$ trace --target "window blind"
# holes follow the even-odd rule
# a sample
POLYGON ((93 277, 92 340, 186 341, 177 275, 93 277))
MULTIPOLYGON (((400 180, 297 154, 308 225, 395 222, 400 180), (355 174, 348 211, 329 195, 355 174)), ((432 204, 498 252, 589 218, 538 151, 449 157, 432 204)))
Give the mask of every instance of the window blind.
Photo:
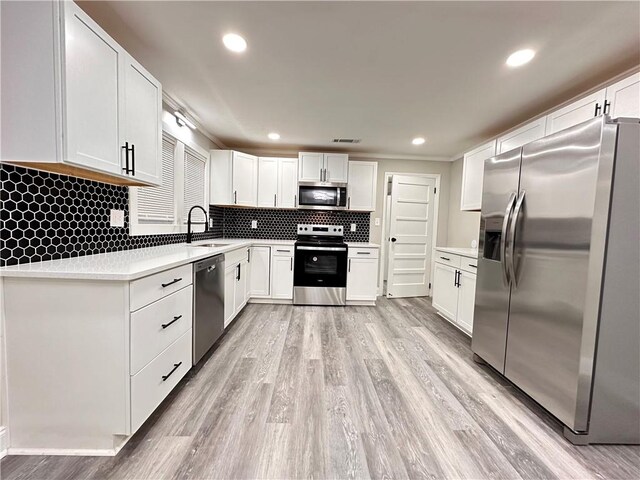
MULTIPOLYGON (((184 222, 186 223, 189 210, 195 205, 202 206, 206 210, 208 206, 205 203, 205 185, 206 159, 185 145, 184 154, 184 222)), ((192 212, 192 222, 205 222, 205 215, 199 209, 192 212)), ((202 230, 198 228, 197 231, 202 230)))
POLYGON ((138 218, 140 222, 151 223, 175 223, 176 218, 175 203, 174 158, 176 145, 175 139, 163 134, 162 147, 162 185, 158 187, 152 187, 138 188, 138 218))

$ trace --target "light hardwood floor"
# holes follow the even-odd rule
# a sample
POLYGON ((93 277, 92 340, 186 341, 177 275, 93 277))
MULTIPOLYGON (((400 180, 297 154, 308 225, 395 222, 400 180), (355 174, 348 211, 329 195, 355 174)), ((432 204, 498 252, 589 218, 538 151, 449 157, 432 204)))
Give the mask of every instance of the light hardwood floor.
POLYGON ((2 479, 49 479, 104 478, 125 479, 276 478, 389 478, 628 479, 640 477, 640 447, 621 446, 574 447, 562 437, 560 426, 519 392, 488 369, 473 362, 469 339, 436 315, 428 299, 389 300, 381 298, 377 307, 326 308, 259 305, 248 305, 206 362, 193 369, 117 457, 6 457, 1 464, 2 479))

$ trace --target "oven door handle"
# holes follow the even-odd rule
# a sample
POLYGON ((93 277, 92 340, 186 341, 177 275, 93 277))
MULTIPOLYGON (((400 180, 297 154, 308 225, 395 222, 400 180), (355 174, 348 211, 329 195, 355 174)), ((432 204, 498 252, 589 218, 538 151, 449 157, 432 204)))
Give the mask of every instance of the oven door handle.
POLYGON ((342 252, 346 252, 348 248, 344 247, 323 247, 317 246, 319 247, 313 246, 296 246, 297 251, 298 250, 313 251, 323 251, 342 252))

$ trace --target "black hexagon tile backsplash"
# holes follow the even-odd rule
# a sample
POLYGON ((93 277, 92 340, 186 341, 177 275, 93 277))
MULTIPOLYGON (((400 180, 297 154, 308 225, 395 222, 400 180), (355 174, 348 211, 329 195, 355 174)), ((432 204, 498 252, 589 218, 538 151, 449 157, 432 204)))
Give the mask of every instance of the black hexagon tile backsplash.
MULTIPOLYGON (((2 242, 0 250, 0 266, 11 265, 177 243, 186 241, 186 234, 174 234, 129 236, 128 188, 3 164, 0 168, 1 191, 0 231, 2 242), (125 211, 125 227, 109 227, 109 217, 111 208, 125 211)), ((225 237, 236 238, 295 239, 296 224, 301 223, 344 224, 346 241, 368 241, 370 214, 357 212, 222 208, 210 206, 210 215, 213 220, 213 227, 209 232, 196 234, 195 240, 225 237), (258 229, 251 229, 251 220, 258 220, 258 229), (357 224, 357 232, 350 232, 350 223, 357 224)))

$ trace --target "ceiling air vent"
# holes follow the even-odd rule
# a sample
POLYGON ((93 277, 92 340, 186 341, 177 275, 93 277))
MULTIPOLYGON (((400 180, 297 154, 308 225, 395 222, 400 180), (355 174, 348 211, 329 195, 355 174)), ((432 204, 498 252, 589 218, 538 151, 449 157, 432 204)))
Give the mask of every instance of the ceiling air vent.
POLYGON ((343 143, 356 144, 361 142, 361 139, 338 138, 337 138, 333 138, 333 143, 343 143))

